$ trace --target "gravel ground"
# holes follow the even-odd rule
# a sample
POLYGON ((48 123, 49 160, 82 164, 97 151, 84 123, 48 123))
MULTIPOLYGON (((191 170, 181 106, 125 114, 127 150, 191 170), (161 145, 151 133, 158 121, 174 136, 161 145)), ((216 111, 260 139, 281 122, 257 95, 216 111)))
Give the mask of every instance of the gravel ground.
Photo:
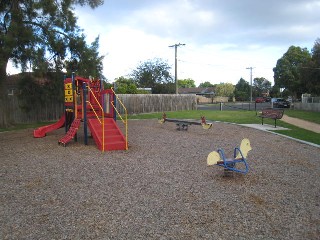
POLYGON ((129 150, 100 153, 90 138, 88 147, 83 145, 83 136, 79 133, 78 142, 72 142, 65 148, 56 143, 63 134, 63 129, 49 133, 47 137, 40 139, 32 138, 32 129, 13 132, 0 133, 0 191, 0 239, 292 239, 320 239, 320 149, 266 132, 230 124, 214 123, 212 129, 204 130, 199 126, 190 126, 188 131, 177 131, 173 123, 158 124, 156 120, 131 120, 129 124, 129 150), (236 174, 232 177, 224 177, 222 168, 216 166, 206 167, 207 154, 222 147, 229 157, 244 137, 249 138, 253 149, 248 156, 250 170, 247 175, 236 174))

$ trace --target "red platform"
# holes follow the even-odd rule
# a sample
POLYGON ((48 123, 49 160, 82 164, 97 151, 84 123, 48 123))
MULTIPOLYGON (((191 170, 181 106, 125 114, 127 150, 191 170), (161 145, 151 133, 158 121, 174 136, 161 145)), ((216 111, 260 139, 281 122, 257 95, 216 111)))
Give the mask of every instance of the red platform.
MULTIPOLYGON (((105 118, 104 121, 105 121, 104 134, 104 151, 119 150, 126 150, 126 140, 120 129, 118 127, 114 119, 110 118, 105 118)), ((94 140, 96 143, 98 147, 98 149, 102 150, 103 143, 102 130, 103 129, 101 124, 98 119, 88 119, 88 126, 90 130, 94 140)))

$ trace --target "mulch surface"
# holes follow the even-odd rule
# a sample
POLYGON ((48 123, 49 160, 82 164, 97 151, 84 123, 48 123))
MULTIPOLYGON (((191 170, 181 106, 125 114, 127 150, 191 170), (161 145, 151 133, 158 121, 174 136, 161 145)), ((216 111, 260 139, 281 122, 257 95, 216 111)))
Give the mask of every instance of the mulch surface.
POLYGON ((45 138, 33 138, 32 129, 13 132, 0 133, 0 216, 0 239, 320 239, 320 149, 273 134, 232 124, 214 123, 212 129, 205 130, 198 126, 191 125, 187 131, 178 131, 173 123, 158 124, 156 120, 131 120, 129 124, 129 151, 100 152, 90 137, 88 147, 83 144, 83 127, 79 130, 78 142, 71 142, 66 147, 58 146, 58 140, 65 134, 63 129, 48 133, 45 138), (232 156, 234 147, 238 146, 243 138, 249 138, 253 149, 248 155, 249 171, 247 175, 235 174, 231 177, 224 177, 223 168, 217 166, 207 167, 206 158, 211 151, 223 148, 228 156, 232 156))

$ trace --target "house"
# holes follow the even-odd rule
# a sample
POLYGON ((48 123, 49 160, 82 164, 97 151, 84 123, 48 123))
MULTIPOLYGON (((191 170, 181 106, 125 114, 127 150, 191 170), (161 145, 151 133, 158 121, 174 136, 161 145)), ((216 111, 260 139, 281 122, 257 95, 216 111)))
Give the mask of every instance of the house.
POLYGON ((196 100, 198 104, 211 103, 215 102, 214 101, 214 95, 215 95, 213 87, 208 87, 206 88, 182 88, 178 89, 178 93, 181 94, 195 94, 196 96, 196 100))
POLYGON ((179 88, 178 91, 179 94, 195 94, 197 95, 206 97, 211 98, 214 96, 214 89, 213 87, 209 87, 207 88, 179 88))

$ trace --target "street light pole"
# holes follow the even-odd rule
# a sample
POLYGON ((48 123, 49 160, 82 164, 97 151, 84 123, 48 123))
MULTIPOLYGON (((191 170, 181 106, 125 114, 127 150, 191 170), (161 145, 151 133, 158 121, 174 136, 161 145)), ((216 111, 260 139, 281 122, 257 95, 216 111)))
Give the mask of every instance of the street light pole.
POLYGON ((178 87, 177 72, 177 47, 181 46, 185 46, 187 44, 183 44, 180 43, 176 44, 169 46, 170 47, 174 47, 175 49, 175 82, 176 90, 176 94, 178 94, 178 87))
POLYGON ((252 102, 252 73, 253 67, 248 67, 245 69, 249 69, 250 71, 250 102, 252 102))

